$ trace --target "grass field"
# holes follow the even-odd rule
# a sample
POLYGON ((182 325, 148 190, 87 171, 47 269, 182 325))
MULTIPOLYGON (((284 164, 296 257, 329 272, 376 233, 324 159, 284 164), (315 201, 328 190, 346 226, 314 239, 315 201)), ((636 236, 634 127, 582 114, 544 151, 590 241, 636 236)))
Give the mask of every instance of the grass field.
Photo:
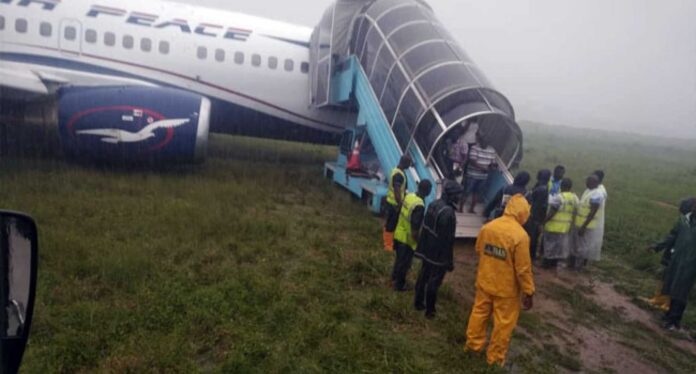
MULTIPOLYGON (((395 294, 387 288, 392 256, 380 250, 381 224, 359 202, 321 177, 323 161, 335 158, 335 148, 215 135, 208 161, 203 165, 138 171, 77 166, 32 153, 0 160, 1 207, 31 212, 40 226, 40 276, 32 335, 24 363, 24 372, 148 372, 487 372, 485 361, 461 352, 470 302, 460 299, 454 285, 444 285, 437 321, 429 322, 411 309, 411 295, 395 294)), ((696 194, 695 151, 680 144, 654 144, 645 138, 621 137, 527 124, 524 168, 531 170, 565 163, 579 193, 583 176, 595 169, 605 168, 610 199, 607 211, 606 257, 594 271, 631 297, 651 294, 659 258, 644 251, 645 246, 665 233, 676 218, 676 209, 669 206, 688 194, 696 194)), ((515 335, 513 364, 522 372, 581 370, 582 363, 570 353, 552 347, 523 349, 527 336, 515 335)), ((599 326, 616 322, 610 313, 600 313, 579 293, 558 289, 555 296, 577 307, 578 319, 595 314, 591 321, 599 326)), ((693 370, 682 353, 666 352, 664 357, 676 357, 670 369, 693 370)), ((529 331, 542 324, 543 315, 527 314, 520 323, 529 331)), ((689 308, 686 325, 696 325, 696 308, 689 308)))

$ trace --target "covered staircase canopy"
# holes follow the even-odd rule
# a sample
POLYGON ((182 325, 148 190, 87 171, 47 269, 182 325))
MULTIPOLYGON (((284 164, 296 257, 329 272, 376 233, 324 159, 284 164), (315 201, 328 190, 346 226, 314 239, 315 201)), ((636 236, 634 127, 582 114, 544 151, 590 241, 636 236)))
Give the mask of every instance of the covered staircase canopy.
MULTIPOLYGON (((386 119, 402 151, 414 145, 427 160, 431 160, 445 139, 461 132, 461 125, 473 120, 479 123, 479 133, 492 145, 507 168, 513 167, 522 159, 522 133, 515 119, 514 109, 506 97, 499 93, 452 36, 437 19, 433 11, 423 0, 339 0, 326 11, 322 20, 313 33, 311 44, 312 103, 317 107, 330 105, 331 78, 342 61, 354 54, 368 78, 386 119)), ((433 162, 441 177, 443 165, 433 162)))

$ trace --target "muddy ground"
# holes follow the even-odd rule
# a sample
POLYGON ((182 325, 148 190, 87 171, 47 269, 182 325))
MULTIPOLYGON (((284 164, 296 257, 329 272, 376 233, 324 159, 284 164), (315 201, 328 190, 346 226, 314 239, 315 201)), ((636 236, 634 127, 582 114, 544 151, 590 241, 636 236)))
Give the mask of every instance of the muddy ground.
MULTIPOLYGON (((566 371, 636 373, 692 372, 696 361, 696 345, 685 331, 674 333, 663 330, 660 325, 660 314, 616 291, 612 284, 600 281, 593 268, 580 273, 561 267, 555 271, 545 270, 535 265, 534 269, 537 292, 532 310, 523 314, 511 344, 508 369, 513 372, 527 371, 536 364, 547 365, 553 361, 553 370, 566 371)), ((468 306, 473 302, 476 259, 472 241, 458 242, 456 250, 456 271, 445 281, 468 306)))

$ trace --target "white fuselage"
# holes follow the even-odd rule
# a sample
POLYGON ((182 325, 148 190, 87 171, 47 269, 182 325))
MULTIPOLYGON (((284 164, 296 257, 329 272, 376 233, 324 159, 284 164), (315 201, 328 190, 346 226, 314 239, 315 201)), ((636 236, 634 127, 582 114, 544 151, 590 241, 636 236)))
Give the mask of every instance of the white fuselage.
POLYGON ((91 86, 135 85, 169 86, 180 88, 276 117, 290 122, 328 132, 337 132, 343 129, 345 116, 337 111, 311 108, 309 96, 309 40, 313 29, 227 11, 158 0, 109 2, 102 0, 0 0, 0 68, 6 71, 17 71, 19 76, 28 70, 36 74, 47 84, 91 86))

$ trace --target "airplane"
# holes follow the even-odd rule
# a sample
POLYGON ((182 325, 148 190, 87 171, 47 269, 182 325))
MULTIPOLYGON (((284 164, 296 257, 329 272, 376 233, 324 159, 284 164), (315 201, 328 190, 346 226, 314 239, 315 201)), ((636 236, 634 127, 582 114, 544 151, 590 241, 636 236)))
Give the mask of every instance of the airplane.
POLYGON ((164 1, 38 0, 0 0, 0 117, 7 123, 10 112, 24 112, 24 118, 37 117, 28 111, 39 112, 42 122, 58 125, 62 143, 67 153, 92 154, 112 151, 88 138, 101 134, 105 142, 126 148, 113 154, 139 156, 155 152, 161 157, 200 161, 205 157, 208 132, 230 133, 315 142, 334 142, 343 129, 355 119, 355 115, 339 108, 314 108, 309 102, 309 44, 312 28, 216 9, 164 1), (120 136, 129 133, 139 133, 145 116, 155 123, 172 118, 184 118, 191 122, 178 124, 177 139, 173 135, 173 125, 149 129, 157 136, 136 137, 120 136))
MULTIPOLYGON (((377 170, 370 169, 367 177, 382 181, 400 155, 408 153, 418 162, 412 180, 427 178, 435 182, 452 176, 443 150, 463 130, 473 128, 496 150, 502 183, 511 183, 510 171, 522 158, 522 135, 511 103, 494 87, 422 0, 337 0, 325 13, 315 29, 228 11, 162 0, 142 1, 128 0, 105 4, 100 0, 0 0, 0 131, 18 118, 26 123, 38 118, 40 124, 57 126, 64 153, 69 158, 115 159, 199 162, 205 159, 210 131, 312 142, 351 144, 368 129, 372 153, 362 158, 379 160, 377 170), (368 82, 364 90, 357 89, 358 75, 368 82), (358 104, 361 91, 369 103, 358 104)), ((381 193, 371 193, 376 200, 381 193)))

